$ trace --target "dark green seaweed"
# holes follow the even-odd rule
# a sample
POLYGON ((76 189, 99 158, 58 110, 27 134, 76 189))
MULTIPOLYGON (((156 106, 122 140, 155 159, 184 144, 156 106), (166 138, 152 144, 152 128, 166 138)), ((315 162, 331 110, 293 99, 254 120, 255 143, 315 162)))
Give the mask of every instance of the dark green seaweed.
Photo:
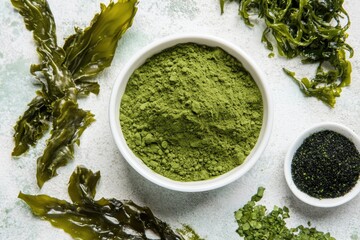
POLYGON ((37 46, 40 64, 34 65, 31 66, 31 72, 42 85, 42 91, 38 91, 36 97, 29 103, 28 108, 18 121, 14 127, 15 131, 14 137, 15 143, 15 147, 12 154, 14 156, 19 156, 28 150, 30 146, 34 146, 39 138, 40 139, 49 128, 49 121, 51 117, 51 100, 44 93, 48 88, 45 80, 42 76, 38 76, 36 72, 46 71, 51 62, 55 65, 60 65, 64 59, 65 55, 64 51, 57 46, 56 28, 54 19, 47 2, 42 0, 35 0, 31 1, 21 0, 11 0, 12 3, 15 9, 23 16, 26 28, 33 33, 33 37, 37 46))
POLYGON ((169 225, 156 217, 148 207, 141 207, 130 201, 121 201, 114 199, 108 199, 102 198, 95 201, 96 186, 100 176, 99 172, 94 173, 84 167, 77 167, 70 178, 68 192, 72 203, 44 195, 28 195, 20 192, 18 197, 27 203, 30 207, 34 215, 50 222, 54 227, 61 228, 75 239, 84 240, 91 240, 95 239, 112 240, 120 239, 139 240, 152 239, 148 237, 150 231, 163 240, 179 240, 183 239, 172 230, 169 225))
POLYGON ((63 47, 57 46, 56 28, 53 16, 46 0, 12 0, 13 7, 23 16, 27 30, 32 31, 39 56, 39 64, 32 64, 30 71, 41 84, 41 90, 37 90, 37 95, 28 106, 28 108, 15 125, 14 130, 15 146, 12 155, 19 156, 28 150, 30 146, 35 146, 38 141, 52 125, 50 137, 47 141, 43 155, 38 158, 37 165, 37 180, 40 187, 48 180, 56 175, 57 168, 64 165, 73 158, 74 144, 79 144, 81 134, 94 120, 93 115, 88 111, 83 110, 78 107, 77 100, 78 96, 99 92, 99 83, 93 78, 111 64, 117 46, 117 42, 131 25, 136 12, 137 0, 128 0, 112 2, 107 6, 101 4, 101 12, 94 17, 89 27, 83 30, 76 27, 76 33, 68 37, 63 47))
POLYGON ((47 145, 42 156, 37 159, 37 182, 40 187, 48 180, 56 175, 56 170, 61 166, 65 166, 69 160, 73 157, 75 143, 79 144, 80 136, 89 124, 94 121, 93 115, 89 111, 85 111, 79 108, 75 102, 64 98, 54 101, 53 123, 53 127, 50 139, 48 140, 47 145))
MULTIPOLYGON (((268 0, 238 0, 239 4, 239 14, 248 26, 254 26, 250 19, 250 15, 254 13, 265 20, 266 27, 263 33, 262 40, 269 50, 273 50, 272 40, 276 42, 279 55, 289 58, 300 56, 303 63, 315 63, 319 65, 313 78, 304 77, 300 79, 295 77, 295 73, 287 69, 283 69, 285 73, 297 82, 300 88, 305 95, 315 97, 334 108, 336 101, 336 97, 339 97, 343 87, 348 86, 351 81, 351 64, 347 59, 347 52, 350 58, 353 56, 353 49, 345 42, 348 35, 346 32, 350 25, 350 20, 348 15, 343 6, 343 0, 278 0, 274 1, 268 0)), ((230 0, 220 0, 221 10, 223 12, 225 2, 230 0)))

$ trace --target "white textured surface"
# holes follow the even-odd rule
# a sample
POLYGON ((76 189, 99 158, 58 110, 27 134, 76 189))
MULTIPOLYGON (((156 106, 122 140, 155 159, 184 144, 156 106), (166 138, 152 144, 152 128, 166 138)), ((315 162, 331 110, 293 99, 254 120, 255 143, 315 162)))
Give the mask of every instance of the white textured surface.
MULTIPOLYGON (((346 125, 360 135, 360 84, 359 75, 360 65, 359 48, 360 28, 359 1, 345 1, 345 7, 349 13, 352 21, 348 41, 355 48, 355 55, 352 60, 353 68, 353 84, 344 90, 335 109, 330 109, 316 99, 304 97, 292 81, 280 69, 285 66, 300 73, 312 73, 314 68, 304 67, 296 60, 288 61, 278 57, 268 58, 268 52, 260 42, 262 30, 260 24, 252 29, 247 28, 237 14, 237 5, 233 3, 226 6, 225 13, 221 17, 218 0, 165 0, 161 1, 149 0, 142 0, 132 28, 126 34, 120 42, 112 66, 98 77, 101 85, 101 90, 99 96, 91 96, 80 101, 80 106, 93 112, 98 120, 86 130, 81 139, 81 147, 76 149, 75 160, 67 166, 59 170, 59 175, 44 185, 40 191, 37 187, 35 177, 36 159, 43 150, 44 140, 19 159, 11 158, 13 127, 18 117, 26 108, 26 104, 33 98, 36 87, 32 85, 29 67, 31 63, 36 63, 37 57, 31 35, 25 28, 22 19, 12 8, 10 1, 0 0, 0 162, 0 239, 71 239, 68 235, 61 230, 51 227, 49 223, 34 218, 26 205, 17 198, 18 191, 33 194, 42 193, 69 200, 66 192, 68 179, 76 165, 82 164, 94 170, 100 170, 102 175, 97 194, 98 197, 114 197, 120 199, 133 199, 137 204, 150 206, 156 215, 176 227, 183 223, 192 225, 199 234, 209 240, 228 239, 241 239, 235 232, 236 226, 232 213, 245 204, 256 191, 258 186, 266 187, 265 197, 262 202, 270 208, 274 205, 286 205, 290 208, 291 218, 288 222, 290 226, 304 225, 309 221, 320 230, 329 231, 339 240, 360 239, 360 195, 343 206, 330 209, 320 209, 308 206, 298 201, 287 187, 283 174, 283 159, 291 141, 302 131, 311 125, 324 121, 333 121, 346 125), (112 85, 123 66, 130 57, 141 48, 155 40, 176 33, 205 33, 224 38, 238 45, 253 56, 266 73, 275 103, 275 114, 273 131, 268 147, 253 169, 239 180, 226 187, 205 193, 180 193, 164 189, 147 181, 134 172, 123 159, 113 142, 108 121, 108 104, 112 85)), ((68 0, 60 1, 50 0, 49 3, 55 17, 60 43, 62 39, 72 33, 74 26, 87 26, 92 17, 98 11, 100 0, 68 0)))

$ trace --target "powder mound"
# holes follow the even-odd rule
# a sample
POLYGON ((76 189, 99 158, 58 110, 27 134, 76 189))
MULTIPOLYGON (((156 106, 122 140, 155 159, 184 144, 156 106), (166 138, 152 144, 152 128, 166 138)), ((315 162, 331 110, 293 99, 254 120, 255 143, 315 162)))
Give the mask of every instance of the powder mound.
POLYGON ((153 56, 134 72, 130 78, 121 101, 120 116, 121 127, 128 145, 137 156, 148 166, 156 172, 169 178, 180 181, 194 181, 208 179, 222 174, 234 168, 242 163, 255 145, 261 129, 263 113, 263 104, 261 94, 256 84, 249 73, 245 70, 240 62, 221 49, 190 43, 177 45, 153 56))

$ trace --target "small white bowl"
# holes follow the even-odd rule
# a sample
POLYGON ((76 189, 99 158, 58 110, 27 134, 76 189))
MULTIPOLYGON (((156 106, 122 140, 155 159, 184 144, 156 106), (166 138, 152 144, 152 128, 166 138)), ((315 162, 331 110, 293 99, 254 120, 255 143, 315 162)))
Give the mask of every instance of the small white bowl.
POLYGON ((265 77, 261 70, 249 56, 238 47, 231 43, 217 37, 202 35, 177 35, 162 39, 151 44, 143 49, 132 58, 124 68, 116 80, 112 91, 109 110, 111 130, 115 141, 120 151, 129 164, 139 173, 147 179, 156 184, 169 189, 186 192, 196 192, 205 191, 221 187, 234 181, 247 172, 256 162, 265 148, 269 139, 272 127, 273 115, 273 106, 268 87, 267 86, 265 77), (126 143, 125 139, 122 132, 119 119, 120 113, 120 103, 129 78, 135 70, 143 64, 147 59, 163 50, 179 44, 189 42, 215 47, 219 47, 239 60, 252 76, 259 88, 262 94, 264 111, 263 114, 263 123, 259 137, 257 142, 250 154, 248 155, 243 164, 222 175, 212 179, 200 181, 187 182, 175 181, 158 174, 146 166, 141 159, 135 156, 126 143))
POLYGON ((347 202, 354 198, 360 191, 360 178, 357 183, 351 190, 343 196, 335 198, 328 198, 320 199, 312 197, 298 189, 294 182, 292 178, 291 169, 291 164, 294 156, 297 150, 302 144, 305 139, 311 135, 320 131, 326 130, 330 130, 338 133, 346 137, 353 142, 357 149, 360 151, 360 138, 351 130, 343 125, 337 123, 329 122, 325 122, 316 125, 308 129, 298 136, 287 152, 285 159, 284 170, 286 181, 289 187, 296 197, 302 201, 308 204, 313 206, 326 208, 338 206, 347 202))

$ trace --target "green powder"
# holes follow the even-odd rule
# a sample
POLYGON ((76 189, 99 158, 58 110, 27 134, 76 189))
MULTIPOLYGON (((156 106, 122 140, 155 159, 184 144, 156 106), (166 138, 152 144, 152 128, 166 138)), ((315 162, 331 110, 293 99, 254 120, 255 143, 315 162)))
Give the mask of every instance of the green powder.
POLYGON ((255 82, 239 61, 221 49, 190 43, 178 45, 163 51, 150 58, 140 67, 136 70, 130 78, 121 101, 120 116, 121 127, 128 146, 146 165, 156 172, 166 177, 180 181, 195 181, 209 179, 225 173, 242 164, 256 143, 261 129, 263 113, 263 104, 261 94, 255 82))

